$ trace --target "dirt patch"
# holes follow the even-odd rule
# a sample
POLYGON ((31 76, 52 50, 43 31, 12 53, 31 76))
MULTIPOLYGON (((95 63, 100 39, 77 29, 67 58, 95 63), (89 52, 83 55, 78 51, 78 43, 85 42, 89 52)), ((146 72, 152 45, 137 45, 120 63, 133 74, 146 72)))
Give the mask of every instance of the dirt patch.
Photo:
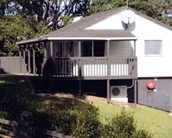
MULTIPOLYGON (((90 95, 83 96, 75 95, 68 93, 57 93, 52 96, 66 98, 79 99, 83 99, 87 100, 91 102, 99 102, 105 104, 109 104, 107 100, 107 98, 103 97, 94 96, 90 95)), ((111 103, 110 104, 117 106, 129 107, 134 108, 135 108, 135 107, 134 103, 123 102, 113 100, 109 102, 111 103)))

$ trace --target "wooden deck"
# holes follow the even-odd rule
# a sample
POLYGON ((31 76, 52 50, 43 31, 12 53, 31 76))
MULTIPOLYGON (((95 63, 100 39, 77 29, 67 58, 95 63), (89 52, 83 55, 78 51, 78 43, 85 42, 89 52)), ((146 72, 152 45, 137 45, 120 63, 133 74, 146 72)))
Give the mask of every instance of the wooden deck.
POLYGON ((57 58, 53 59, 45 64, 43 71, 44 69, 44 74, 48 74, 54 76, 52 77, 61 78, 79 78, 85 80, 92 80, 111 79, 133 79, 137 78, 137 57, 113 57, 109 58, 105 57, 87 57, 77 58, 71 57, 73 58, 57 58))
POLYGON ((31 65, 31 63, 25 63, 24 59, 19 57, 2 57, 0 58, 0 62, 1 74, 5 73, 8 74, 38 75, 38 74, 42 76, 50 76, 57 79, 66 79, 71 80, 71 79, 92 80, 96 80, 117 79, 136 79, 137 77, 137 57, 132 56, 130 57, 82 57, 58 58, 44 59, 44 64, 43 62, 41 70, 39 73, 35 71, 38 70, 38 66, 31 65))

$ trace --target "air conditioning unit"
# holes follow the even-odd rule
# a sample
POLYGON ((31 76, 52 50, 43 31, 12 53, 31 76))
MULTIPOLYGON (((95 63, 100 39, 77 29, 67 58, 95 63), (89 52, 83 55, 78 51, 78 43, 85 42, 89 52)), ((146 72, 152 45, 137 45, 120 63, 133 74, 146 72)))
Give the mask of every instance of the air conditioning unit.
POLYGON ((111 86, 111 100, 114 100, 124 102, 128 102, 127 91, 127 86, 111 86))

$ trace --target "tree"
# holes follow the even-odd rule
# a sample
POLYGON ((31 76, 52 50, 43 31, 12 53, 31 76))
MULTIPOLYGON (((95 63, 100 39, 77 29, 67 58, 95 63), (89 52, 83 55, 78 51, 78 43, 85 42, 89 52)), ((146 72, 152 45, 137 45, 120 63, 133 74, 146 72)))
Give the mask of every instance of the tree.
POLYGON ((68 18, 68 22, 70 21, 71 17, 78 16, 86 16, 90 14, 90 10, 89 12, 91 2, 89 1, 91 0, 26 0, 2 0, 0 3, 1 7, 0 5, 1 10, 0 11, 0 15, 4 16, 5 15, 17 15, 19 14, 24 17, 29 16, 36 16, 39 21, 44 20, 48 21, 47 22, 47 25, 50 29, 55 30, 60 28, 64 26, 66 23, 63 22, 63 20, 67 21, 66 19, 68 18))
POLYGON ((122 6, 127 5, 126 0, 117 0, 119 1, 115 0, 93 0, 91 6, 91 11, 92 15, 94 13, 105 11, 108 10, 122 6))
POLYGON ((117 0, 93 0, 91 7, 91 13, 95 13, 99 12, 104 11, 118 7, 127 5, 132 8, 151 17, 160 21, 171 26, 172 26, 172 0, 117 0))
POLYGON ((12 15, 16 15, 20 14, 24 17, 29 16, 36 16, 38 20, 42 20, 43 11, 42 4, 43 6, 43 1, 39 0, 26 0, 28 1, 24 0, 1 0, 0 3, 0 14, 1 16, 12 15))
POLYGON ((1 17, 3 15, 5 15, 5 9, 7 8, 10 1, 11 0, 1 0, 0 3, 0 13, 1 17))
POLYGON ((18 47, 16 46, 16 42, 19 41, 32 38, 44 34, 48 33, 49 31, 45 26, 44 22, 43 21, 37 22, 39 21, 34 18, 36 17, 30 16, 26 16, 28 17, 24 18, 20 15, 12 16, 14 15, 7 15, 9 16, 4 16, 1 18, 0 19, 0 39, 3 43, 0 48, 0 56, 14 56, 18 54, 18 47))
POLYGON ((132 0, 129 4, 129 6, 147 15, 164 23, 170 26, 172 26, 172 18, 171 20, 172 14, 172 0, 143 0, 145 1, 141 0, 137 0, 137 1, 132 0))
POLYGON ((44 12, 44 18, 47 22, 48 27, 54 30, 58 29, 64 26, 64 24, 63 19, 67 17, 71 17, 67 19, 70 21, 70 18, 76 16, 86 16, 90 14, 90 10, 89 12, 90 6, 90 0, 53 0, 44 0, 43 6, 44 12))

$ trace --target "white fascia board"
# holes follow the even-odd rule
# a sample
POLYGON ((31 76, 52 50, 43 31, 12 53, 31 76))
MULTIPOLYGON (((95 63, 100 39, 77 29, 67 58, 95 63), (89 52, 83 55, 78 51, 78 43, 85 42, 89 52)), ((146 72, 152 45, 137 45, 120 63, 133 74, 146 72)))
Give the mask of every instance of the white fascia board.
POLYGON ((125 41, 126 39, 126 41, 133 40, 137 40, 137 38, 135 37, 48 37, 48 40, 108 40, 106 41, 115 40, 121 40, 125 41))
POLYGON ((45 41, 50 40, 48 41, 55 40, 105 40, 109 41, 111 40, 122 41, 120 40, 125 41, 131 41, 129 40, 133 41, 138 39, 135 37, 47 37, 49 38, 45 37, 47 38, 36 39, 30 40, 21 41, 16 43, 17 45, 21 45, 35 43, 42 41, 45 41))
POLYGON ((33 39, 21 41, 16 43, 18 45, 30 44, 39 42, 43 41, 48 40, 47 38, 44 38, 40 39, 33 39))

